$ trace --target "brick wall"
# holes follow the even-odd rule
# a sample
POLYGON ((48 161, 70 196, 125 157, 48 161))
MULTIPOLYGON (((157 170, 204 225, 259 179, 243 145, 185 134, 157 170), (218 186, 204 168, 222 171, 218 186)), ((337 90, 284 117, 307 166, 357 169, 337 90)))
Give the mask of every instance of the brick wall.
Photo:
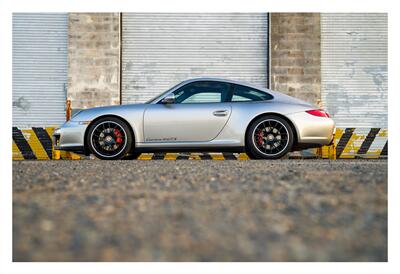
POLYGON ((119 33, 119 13, 70 13, 69 18, 69 39, 68 43, 69 59, 68 99, 71 99, 71 104, 73 109, 86 108, 105 105, 114 105, 120 103, 120 98, 119 83, 120 79, 119 72, 119 54, 120 50, 119 33))
POLYGON ((321 98, 320 93, 321 86, 320 61, 320 13, 271 13, 271 89, 276 90, 312 103, 316 103, 321 98))

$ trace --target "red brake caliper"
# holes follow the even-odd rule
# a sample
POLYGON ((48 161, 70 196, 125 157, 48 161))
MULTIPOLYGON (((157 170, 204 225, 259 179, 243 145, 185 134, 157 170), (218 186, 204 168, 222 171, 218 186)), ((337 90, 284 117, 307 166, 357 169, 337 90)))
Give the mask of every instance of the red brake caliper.
POLYGON ((257 141, 258 145, 262 146, 263 144, 263 134, 262 130, 259 130, 258 134, 257 132, 257 141))
POLYGON ((116 143, 120 144, 122 141, 122 136, 121 132, 117 129, 114 129, 114 133, 117 138, 116 139, 116 143))

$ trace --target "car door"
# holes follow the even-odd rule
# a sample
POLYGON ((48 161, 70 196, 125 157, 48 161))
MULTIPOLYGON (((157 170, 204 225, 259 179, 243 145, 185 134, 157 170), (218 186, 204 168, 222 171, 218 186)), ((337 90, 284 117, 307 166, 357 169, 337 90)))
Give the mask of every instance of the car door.
POLYGON ((149 105, 144 114, 144 128, 145 142, 203 142, 210 141, 218 136, 230 117, 231 111, 231 106, 229 102, 226 102, 230 92, 231 86, 229 83, 213 81, 196 81, 188 84, 174 91, 175 98, 175 102, 168 104, 158 103, 149 105))

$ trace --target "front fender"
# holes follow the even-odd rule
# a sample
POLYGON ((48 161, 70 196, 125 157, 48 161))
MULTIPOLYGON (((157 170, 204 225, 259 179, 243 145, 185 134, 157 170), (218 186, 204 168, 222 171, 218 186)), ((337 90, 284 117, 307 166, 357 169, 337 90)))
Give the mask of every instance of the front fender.
POLYGON ((146 104, 135 104, 131 105, 126 105, 103 107, 93 108, 81 111, 74 116, 71 120, 73 122, 88 124, 90 124, 95 120, 102 117, 109 116, 114 116, 122 119, 126 121, 131 128, 135 137, 135 142, 142 142, 144 138, 143 123, 143 115, 145 110, 147 106, 146 104))

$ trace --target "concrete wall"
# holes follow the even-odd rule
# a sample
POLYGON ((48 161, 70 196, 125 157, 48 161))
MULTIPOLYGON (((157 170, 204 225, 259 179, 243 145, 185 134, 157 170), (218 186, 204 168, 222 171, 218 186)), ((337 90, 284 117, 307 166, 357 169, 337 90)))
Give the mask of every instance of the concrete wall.
POLYGON ((320 47, 320 13, 271 13, 271 88, 312 103, 317 103, 321 98, 320 47))
POLYGON ((105 105, 114 105, 120 103, 120 82, 119 55, 120 52, 119 13, 70 13, 69 18, 69 36, 68 49, 69 55, 68 59, 69 63, 68 76, 68 91, 67 98, 71 100, 73 109, 86 108, 105 105))

